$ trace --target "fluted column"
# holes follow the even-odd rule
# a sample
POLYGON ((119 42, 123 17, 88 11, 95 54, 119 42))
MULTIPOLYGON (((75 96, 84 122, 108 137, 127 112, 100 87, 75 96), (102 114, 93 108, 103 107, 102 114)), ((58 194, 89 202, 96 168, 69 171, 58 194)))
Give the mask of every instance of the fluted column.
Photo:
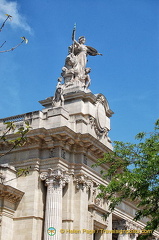
POLYGON ((52 170, 54 169, 48 169, 48 172, 44 172, 40 174, 40 176, 41 180, 45 181, 45 183, 47 187, 46 206, 45 211, 45 215, 44 234, 44 240, 61 240, 61 235, 59 230, 62 228, 62 189, 68 181, 68 177, 66 176, 65 172, 60 169, 52 170))

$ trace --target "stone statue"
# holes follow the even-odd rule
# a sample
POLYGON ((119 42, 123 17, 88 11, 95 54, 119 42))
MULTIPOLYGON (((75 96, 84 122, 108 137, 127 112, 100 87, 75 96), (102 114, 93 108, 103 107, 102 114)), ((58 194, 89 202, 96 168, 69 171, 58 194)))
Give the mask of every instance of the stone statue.
POLYGON ((75 67, 77 64, 77 60, 73 53, 70 53, 66 58, 65 62, 65 66, 62 68, 62 72, 61 74, 64 79, 66 85, 70 85, 74 83, 73 82, 77 74, 77 72, 75 67))
POLYGON ((84 87, 84 89, 87 89, 90 85, 91 80, 89 74, 87 73, 90 73, 91 69, 92 68, 85 68, 85 72, 82 78, 81 77, 82 87, 84 87))
POLYGON ((89 87, 90 83, 90 76, 87 74, 91 72, 91 68, 86 68, 87 61, 87 55, 95 56, 98 55, 102 55, 95 49, 89 46, 86 46, 85 44, 85 40, 86 40, 84 36, 80 36, 77 42, 74 38, 73 40, 73 44, 69 47, 69 53, 67 57, 66 58, 64 67, 62 68, 62 72, 61 74, 64 79, 65 88, 71 85, 74 85, 82 87, 85 89, 86 89, 89 87))
POLYGON ((59 77, 58 80, 58 82, 56 87, 55 96, 53 97, 52 106, 55 107, 63 106, 64 104, 64 99, 63 94, 64 84, 60 83, 62 82, 62 77, 59 77))
POLYGON ((91 47, 84 45, 86 40, 84 36, 81 36, 80 38, 79 36, 78 43, 75 39, 74 42, 74 48, 73 46, 72 50, 77 59, 77 65, 76 67, 79 74, 79 78, 83 76, 85 74, 85 70, 87 61, 87 55, 95 56, 98 55, 103 55, 99 53, 98 54, 97 50, 91 47))

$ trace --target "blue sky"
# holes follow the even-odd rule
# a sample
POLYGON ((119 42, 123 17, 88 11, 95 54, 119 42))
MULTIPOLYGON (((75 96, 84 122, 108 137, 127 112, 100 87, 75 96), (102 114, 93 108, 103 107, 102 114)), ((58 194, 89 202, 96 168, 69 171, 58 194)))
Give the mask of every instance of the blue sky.
POLYGON ((22 35, 29 39, 29 43, 21 46, 12 52, 0 54, 0 118, 43 109, 38 101, 46 98, 54 94, 56 84, 61 72, 67 52, 68 47, 71 43, 71 38, 73 26, 76 21, 77 27, 76 38, 83 35, 86 37, 86 44, 97 49, 104 55, 94 57, 88 56, 88 62, 87 66, 92 68, 90 75, 92 82, 90 88, 94 94, 101 93, 105 95, 109 103, 110 107, 115 113, 111 119, 111 129, 110 136, 112 140, 133 141, 135 134, 141 131, 151 131, 154 122, 159 116, 159 103, 158 99, 159 91, 159 0, 57 0, 36 0, 32 1, 20 0, 14 1, 4 0, 0 0, 0 25, 5 18, 4 14, 7 13, 13 16, 13 20, 7 23, 1 34, 1 42, 8 40, 3 49, 11 47, 19 42, 22 35))

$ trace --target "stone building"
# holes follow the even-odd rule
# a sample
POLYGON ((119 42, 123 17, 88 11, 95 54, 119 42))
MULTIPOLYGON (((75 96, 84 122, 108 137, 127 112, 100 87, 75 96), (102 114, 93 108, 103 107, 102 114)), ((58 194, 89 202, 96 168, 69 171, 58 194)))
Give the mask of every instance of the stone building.
MULTIPOLYGON (((99 184, 107 184, 107 182, 100 177, 100 170, 103 168, 107 170, 108 166, 103 166, 92 168, 97 159, 102 157, 104 152, 112 151, 112 145, 108 133, 110 129, 110 118, 113 113, 109 106, 108 102, 104 95, 100 94, 93 94, 88 88, 90 84, 90 68, 86 68, 86 60, 88 54, 93 56, 100 55, 95 49, 84 45, 85 40, 82 36, 77 43, 75 39, 73 46, 71 46, 62 71, 62 77, 59 78, 54 96, 41 101, 42 110, 10 117, 4 119, 0 119, 0 130, 2 135, 4 128, 4 123, 13 121, 17 128, 22 127, 27 120, 32 128, 27 137, 27 141, 25 145, 14 149, 7 154, 1 157, 0 174, 0 240, 109 240, 113 239, 134 240, 138 238, 138 232, 144 228, 146 219, 141 222, 134 222, 133 219, 136 209, 136 205, 129 202, 122 202, 109 217, 105 220, 104 216, 108 211, 108 204, 107 199, 101 199, 97 198, 99 184), (16 177, 16 171, 20 168, 30 168, 28 176, 16 177), (118 231, 112 233, 112 229, 121 230, 136 230, 136 232, 123 233, 118 231)), ((10 150, 11 145, 1 140, 0 143, 0 155, 10 150)), ((8 138, 13 139, 16 137, 13 131, 8 132, 8 138)), ((154 238, 159 237, 159 232, 154 232, 154 238)))

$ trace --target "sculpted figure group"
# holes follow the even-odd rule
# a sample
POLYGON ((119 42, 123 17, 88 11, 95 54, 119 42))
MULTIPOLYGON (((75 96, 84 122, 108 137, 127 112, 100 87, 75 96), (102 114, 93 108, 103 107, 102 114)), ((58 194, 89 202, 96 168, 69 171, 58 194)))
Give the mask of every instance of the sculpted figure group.
POLYGON ((56 106, 57 104, 62 106, 64 101, 63 94, 63 89, 73 85, 74 86, 79 86, 84 89, 87 89, 90 85, 91 80, 89 74, 92 68, 86 67, 87 61, 87 55, 94 56, 98 55, 102 55, 95 49, 89 46, 86 46, 85 43, 86 40, 84 36, 80 36, 77 42, 74 38, 73 43, 69 48, 68 54, 66 58, 64 67, 62 69, 61 78, 58 79, 58 83, 56 87, 56 90, 55 95, 53 99, 53 106, 56 106), (64 83, 63 84, 60 82, 64 81, 64 83))
POLYGON ((78 42, 75 40, 74 40, 72 45, 69 48, 69 53, 65 61, 65 65, 62 69, 62 73, 61 75, 63 76, 65 84, 67 85, 72 84, 78 85, 87 89, 90 84, 90 76, 87 74, 90 73, 91 69, 86 67, 87 61, 87 55, 95 56, 98 55, 102 55, 95 49, 91 47, 85 45, 85 42, 86 40, 84 36, 80 36, 82 37, 79 37, 78 42))

